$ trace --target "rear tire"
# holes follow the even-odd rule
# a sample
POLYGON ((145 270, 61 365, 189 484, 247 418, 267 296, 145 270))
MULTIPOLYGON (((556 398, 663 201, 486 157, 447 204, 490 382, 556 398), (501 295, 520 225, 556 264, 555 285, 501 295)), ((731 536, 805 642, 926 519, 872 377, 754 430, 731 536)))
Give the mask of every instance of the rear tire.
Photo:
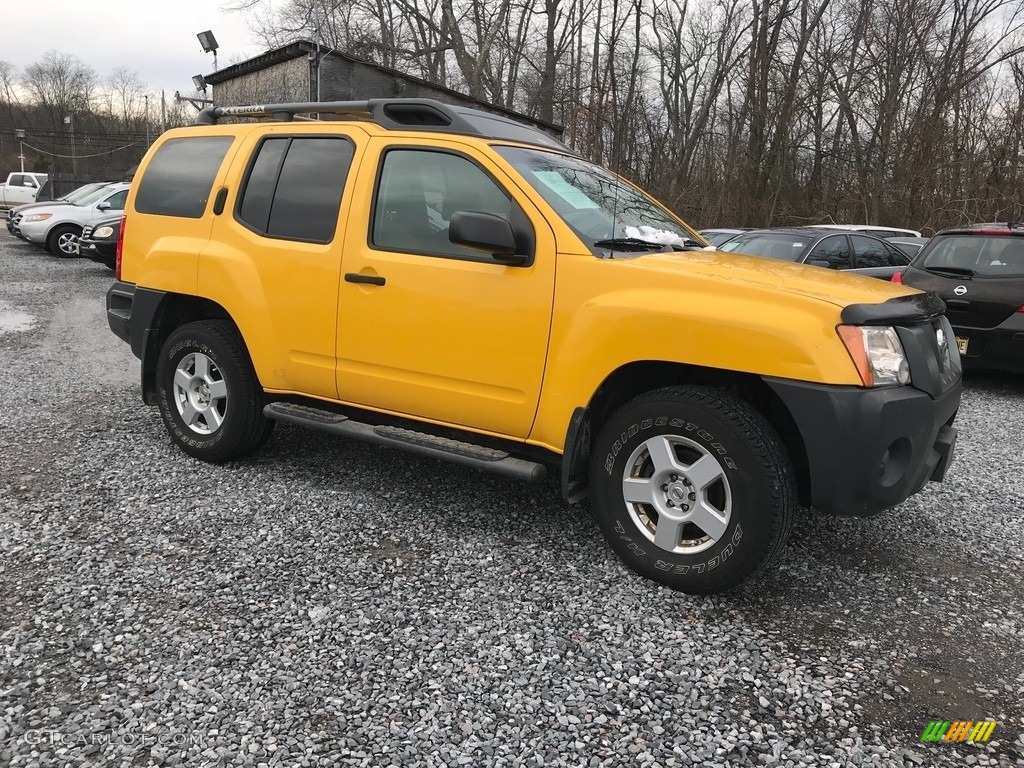
POLYGON ((600 431, 591 456, 590 485, 593 511, 611 546, 630 568, 656 582, 690 593, 705 594, 731 589, 778 557, 792 529, 797 502, 794 474, 781 440, 764 416, 743 400, 715 389, 699 387, 670 387, 639 396, 618 410, 600 431))
POLYGON ((79 256, 77 246, 81 232, 80 228, 70 225, 62 225, 57 227, 48 235, 46 243, 47 250, 54 256, 65 258, 75 258, 79 256))
POLYGON ((241 336, 231 323, 223 320, 205 320, 186 324, 173 332, 161 349, 156 372, 157 399, 162 418, 174 442, 189 455, 208 462, 217 463, 241 457, 257 449, 269 438, 275 422, 263 416, 264 397, 241 336))

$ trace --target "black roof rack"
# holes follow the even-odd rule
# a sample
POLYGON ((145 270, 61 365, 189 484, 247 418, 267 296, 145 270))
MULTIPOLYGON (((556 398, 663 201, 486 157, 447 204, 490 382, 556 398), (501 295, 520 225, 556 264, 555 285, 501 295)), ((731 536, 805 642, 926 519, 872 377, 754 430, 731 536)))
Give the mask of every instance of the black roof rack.
POLYGON ((279 121, 291 121, 309 114, 319 113, 371 121, 387 129, 452 133, 487 138, 508 140, 567 151, 571 151, 562 142, 539 129, 497 114, 475 109, 448 104, 432 99, 410 98, 394 98, 356 101, 310 102, 218 107, 206 107, 197 115, 194 123, 198 125, 216 125, 221 118, 234 117, 270 117, 279 121))

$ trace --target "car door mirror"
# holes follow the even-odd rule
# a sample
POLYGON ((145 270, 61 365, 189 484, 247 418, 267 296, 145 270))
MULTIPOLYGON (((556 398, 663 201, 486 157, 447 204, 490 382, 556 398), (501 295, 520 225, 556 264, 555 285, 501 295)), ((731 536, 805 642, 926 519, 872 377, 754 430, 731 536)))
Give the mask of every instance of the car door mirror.
POLYGON ((507 220, 497 215, 481 212, 456 211, 451 215, 448 231, 449 240, 454 244, 487 252, 498 262, 509 265, 522 265, 528 262, 529 256, 525 254, 517 254, 517 245, 511 225, 507 220))
POLYGON ((831 268, 831 265, 829 261, 822 259, 808 259, 805 264, 827 268, 831 268))
POLYGON ((110 209, 111 206, 109 202, 105 201, 100 201, 96 206, 97 209, 103 211, 110 209))

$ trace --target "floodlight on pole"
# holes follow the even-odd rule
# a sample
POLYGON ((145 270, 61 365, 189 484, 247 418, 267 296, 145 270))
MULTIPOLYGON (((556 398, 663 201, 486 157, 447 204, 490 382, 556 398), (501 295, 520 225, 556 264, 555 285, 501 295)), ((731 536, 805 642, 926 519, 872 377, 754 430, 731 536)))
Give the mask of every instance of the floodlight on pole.
POLYGON ((196 89, 196 90, 205 93, 207 89, 207 82, 202 74, 198 74, 191 77, 196 89))
POLYGON ((24 174, 24 152, 23 141, 26 136, 26 131, 23 129, 16 129, 15 134, 19 141, 19 158, 21 165, 20 171, 24 174))
POLYGON ((217 53, 218 45, 212 31, 208 30, 197 34, 197 38, 202 48, 203 52, 209 53, 213 53, 214 59, 214 71, 217 71, 217 53))

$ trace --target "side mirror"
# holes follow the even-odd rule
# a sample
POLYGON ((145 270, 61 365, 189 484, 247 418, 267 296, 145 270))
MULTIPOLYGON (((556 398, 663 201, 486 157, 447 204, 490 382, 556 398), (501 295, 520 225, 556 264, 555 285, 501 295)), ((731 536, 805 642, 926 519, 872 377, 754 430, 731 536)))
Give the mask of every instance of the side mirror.
POLYGON ((809 265, 817 266, 827 268, 831 268, 831 265, 829 261, 822 259, 808 259, 805 263, 809 265))
POLYGON ((99 210, 108 210, 111 206, 109 202, 105 201, 101 201, 95 206, 99 210))
POLYGON ((530 255, 517 254, 516 240, 511 225, 506 219, 493 214, 478 212, 456 211, 451 215, 448 231, 449 240, 454 244, 483 251, 489 253, 500 263, 512 266, 527 265, 530 255))

